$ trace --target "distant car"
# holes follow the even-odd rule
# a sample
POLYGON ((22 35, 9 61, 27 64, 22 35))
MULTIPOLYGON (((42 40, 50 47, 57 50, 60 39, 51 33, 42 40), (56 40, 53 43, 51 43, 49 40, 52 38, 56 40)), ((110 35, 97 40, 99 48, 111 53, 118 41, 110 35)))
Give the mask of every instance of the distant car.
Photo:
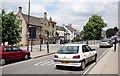
POLYGON ((102 47, 112 47, 113 45, 112 41, 110 40, 101 40, 100 44, 99 45, 100 49, 102 47))
POLYGON ((112 38, 111 39, 113 44, 118 43, 120 42, 120 38, 118 37, 114 37, 112 38), (116 42, 115 40, 116 38, 116 42))
POLYGON ((61 44, 69 43, 68 42, 68 40, 64 39, 66 40, 62 40, 61 38, 60 43, 61 44))
POLYGON ((95 49, 91 49, 88 45, 84 44, 66 44, 62 46, 61 46, 58 51, 54 56, 54 60, 56 68, 59 68, 61 66, 70 66, 77 67, 81 67, 82 70, 84 70, 87 63, 93 61, 95 61, 96 63, 97 57, 97 51, 96 53, 95 49))
POLYGON ((14 46, 0 46, 0 65, 4 65, 8 62, 22 59, 29 59, 30 57, 30 52, 26 51, 27 50, 22 50, 18 47, 14 46))

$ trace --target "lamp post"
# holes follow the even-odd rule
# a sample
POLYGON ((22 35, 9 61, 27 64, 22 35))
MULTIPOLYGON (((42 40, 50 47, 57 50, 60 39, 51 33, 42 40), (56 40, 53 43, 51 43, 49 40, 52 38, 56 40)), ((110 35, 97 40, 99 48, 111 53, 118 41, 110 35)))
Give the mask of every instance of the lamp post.
POLYGON ((49 40, 48 42, 49 38, 49 32, 47 31, 46 35, 47 33, 47 53, 49 53, 49 40))
POLYGON ((33 28, 30 24, 29 29, 30 29, 30 33, 31 45, 31 53, 32 51, 32 47, 33 39, 33 33, 32 35, 33 30, 32 32, 33 28))
MULTIPOLYGON (((28 38, 27 43, 27 51, 29 51, 29 37, 30 39, 29 30, 27 34, 27 40, 28 38)), ((29 28, 29 27, 28 26, 28 28, 29 28)))
POLYGON ((27 29, 28 27, 27 32, 27 51, 29 51, 29 34, 28 36, 29 30, 30 18, 30 0, 29 0, 28 9, 28 20, 27 29))
POLYGON ((40 52, 41 50, 41 32, 39 36, 40 40, 40 52))

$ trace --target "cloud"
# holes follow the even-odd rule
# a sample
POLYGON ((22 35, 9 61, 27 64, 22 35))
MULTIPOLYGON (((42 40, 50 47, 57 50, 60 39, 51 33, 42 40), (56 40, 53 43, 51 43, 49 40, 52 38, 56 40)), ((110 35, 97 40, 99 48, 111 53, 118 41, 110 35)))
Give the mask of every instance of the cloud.
MULTIPOLYGON (((118 8, 117 1, 119 0, 109 0, 109 2, 106 0, 96 1, 98 0, 75 0, 77 1, 71 0, 58 0, 60 1, 56 0, 38 0, 40 1, 36 0, 31 0, 31 15, 39 17, 43 17, 43 13, 46 12, 48 13, 48 20, 50 16, 57 22, 57 25, 68 24, 70 23, 73 24, 73 27, 76 28, 81 31, 83 27, 91 16, 95 14, 102 16, 102 18, 103 18, 106 23, 107 21, 108 27, 107 25, 106 29, 112 27, 116 25, 118 25, 118 19, 117 21, 118 15, 118 8)), ((10 2, 11 0, 8 0, 8 2, 3 2, 3 8, 5 8, 7 10, 14 10, 16 12, 18 11, 18 7, 21 6, 23 7, 23 12, 26 13, 28 12, 28 0, 12 0, 15 1, 16 2, 10 2)))

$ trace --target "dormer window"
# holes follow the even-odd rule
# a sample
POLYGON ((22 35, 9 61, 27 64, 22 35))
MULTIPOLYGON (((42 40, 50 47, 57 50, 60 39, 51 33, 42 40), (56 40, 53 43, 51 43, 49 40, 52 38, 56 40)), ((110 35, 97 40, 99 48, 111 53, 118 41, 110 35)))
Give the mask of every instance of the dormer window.
POLYGON ((20 19, 20 16, 17 17, 20 19))
POLYGON ((54 28, 54 23, 52 23, 52 28, 54 28))
POLYGON ((19 25, 21 25, 22 24, 22 20, 18 20, 19 25))

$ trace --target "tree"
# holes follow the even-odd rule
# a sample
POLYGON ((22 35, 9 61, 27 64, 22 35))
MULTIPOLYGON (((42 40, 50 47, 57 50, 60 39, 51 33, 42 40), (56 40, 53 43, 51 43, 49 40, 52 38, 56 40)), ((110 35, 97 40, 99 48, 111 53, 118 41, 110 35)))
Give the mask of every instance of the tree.
POLYGON ((18 42, 20 37, 19 31, 19 27, 18 22, 16 18, 16 17, 13 12, 5 13, 5 12, 3 9, 2 12, 0 15, 2 19, 2 40, 3 46, 5 42, 8 42, 9 45, 12 45, 18 42))
POLYGON ((109 28, 108 30, 107 28, 106 35, 107 38, 110 37, 114 36, 115 33, 113 28, 109 28))
POLYGON ((88 22, 86 24, 83 28, 82 34, 83 32, 84 35, 84 39, 86 40, 91 39, 89 40, 100 39, 101 38, 101 34, 102 28, 106 27, 104 26, 108 26, 107 25, 103 20, 101 17, 101 16, 94 15, 90 18, 89 18, 88 22))
POLYGON ((120 30, 116 27, 113 28, 115 34, 120 30))

